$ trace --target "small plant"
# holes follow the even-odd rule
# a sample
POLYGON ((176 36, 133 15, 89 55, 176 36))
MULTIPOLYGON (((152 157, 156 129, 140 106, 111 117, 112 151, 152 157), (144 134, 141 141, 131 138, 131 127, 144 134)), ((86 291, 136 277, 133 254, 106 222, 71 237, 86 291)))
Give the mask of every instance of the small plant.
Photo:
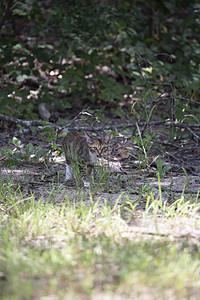
POLYGON ((199 190, 197 193, 196 200, 193 201, 192 199, 186 199, 184 192, 185 192, 185 187, 184 187, 181 195, 177 200, 173 201, 174 202, 170 204, 169 205, 167 201, 163 201, 162 196, 160 180, 160 175, 158 172, 158 179, 159 197, 155 198, 155 196, 151 193, 147 198, 147 200, 145 210, 145 214, 147 214, 151 211, 153 211, 154 215, 157 215, 158 212, 162 212, 166 217, 172 217, 193 215, 199 211, 200 207, 200 203, 197 202, 199 194, 199 190))
POLYGON ((164 166, 163 168, 163 162, 161 157, 159 156, 156 160, 157 171, 160 175, 160 178, 163 179, 167 171, 168 172, 171 168, 171 166, 167 165, 169 166, 164 166))
POLYGON ((21 142, 18 138, 14 137, 13 136, 12 143, 15 147, 13 150, 9 148, 6 148, 1 151, 1 155, 5 158, 5 164, 8 166, 16 165, 24 161, 28 161, 30 162, 37 161, 43 157, 47 157, 47 153, 46 152, 43 148, 39 147, 36 147, 34 150, 34 147, 32 143, 30 143, 25 146, 21 142))
POLYGON ((58 140, 57 139, 56 131, 54 127, 46 126, 45 127, 43 130, 43 132, 41 136, 43 140, 51 143, 54 141, 58 140))
POLYGON ((142 137, 140 129, 137 123, 136 123, 138 134, 138 136, 131 137, 132 140, 134 144, 137 144, 137 147, 139 152, 137 157, 130 153, 128 153, 132 156, 133 156, 139 160, 139 169, 146 168, 148 163, 150 150, 152 146, 153 145, 152 140, 156 135, 158 132, 151 134, 147 133, 145 137, 143 139, 142 137))

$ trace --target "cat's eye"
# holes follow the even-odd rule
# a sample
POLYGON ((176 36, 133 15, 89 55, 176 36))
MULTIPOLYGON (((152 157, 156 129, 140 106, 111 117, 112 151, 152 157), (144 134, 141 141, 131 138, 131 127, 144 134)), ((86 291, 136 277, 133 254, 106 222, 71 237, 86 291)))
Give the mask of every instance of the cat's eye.
POLYGON ((98 154, 101 153, 100 149, 97 147, 93 147, 94 151, 98 154))

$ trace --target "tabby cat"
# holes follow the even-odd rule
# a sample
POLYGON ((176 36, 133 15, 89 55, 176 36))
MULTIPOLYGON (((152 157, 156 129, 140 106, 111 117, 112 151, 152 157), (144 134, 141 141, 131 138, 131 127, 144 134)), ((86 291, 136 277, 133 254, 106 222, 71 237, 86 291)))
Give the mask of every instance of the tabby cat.
MULTIPOLYGON (((65 153, 66 161, 66 174, 65 181, 72 179, 73 175, 73 166, 78 160, 79 166, 82 165, 85 169, 90 180, 91 173, 94 167, 94 165, 97 161, 97 157, 101 157, 102 155, 107 153, 110 140, 110 134, 105 135, 105 137, 101 139, 102 138, 95 138, 91 136, 91 135, 87 133, 83 136, 76 131, 71 131, 64 137, 63 142, 63 148, 65 153)), ((88 186, 90 185, 88 181, 83 180, 84 186, 88 186)))

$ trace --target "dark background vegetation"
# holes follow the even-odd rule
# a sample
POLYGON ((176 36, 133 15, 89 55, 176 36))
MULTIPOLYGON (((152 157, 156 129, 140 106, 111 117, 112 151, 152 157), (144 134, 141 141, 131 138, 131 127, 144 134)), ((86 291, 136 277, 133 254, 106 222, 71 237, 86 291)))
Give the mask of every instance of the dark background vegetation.
POLYGON ((200 5, 198 0, 184 1, 163 1, 159 0, 143 1, 123 0, 119 1, 93 0, 77 1, 39 0, 2 0, 0 4, 0 71, 1 75, 0 106, 1 113, 24 119, 39 119, 38 108, 39 103, 45 103, 51 112, 50 121, 54 122, 58 121, 62 122, 62 116, 66 116, 64 112, 71 112, 73 108, 80 110, 89 106, 91 110, 100 109, 100 113, 108 112, 117 117, 123 117, 127 111, 136 118, 143 120, 146 116, 142 113, 138 114, 149 103, 151 108, 155 105, 154 110, 161 119, 169 117, 171 101, 175 101, 171 120, 189 123, 193 122, 198 123, 200 118, 199 105, 200 72, 199 68, 200 46, 200 5))

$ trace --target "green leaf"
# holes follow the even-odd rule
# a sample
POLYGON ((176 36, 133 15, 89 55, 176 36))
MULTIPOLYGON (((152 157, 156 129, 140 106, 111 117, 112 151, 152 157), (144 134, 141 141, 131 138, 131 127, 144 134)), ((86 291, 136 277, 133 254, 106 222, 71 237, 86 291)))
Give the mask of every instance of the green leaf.
POLYGON ((12 158, 13 158, 17 161, 19 161, 23 159, 23 155, 18 151, 17 151, 13 153, 12 158))
POLYGON ((163 162, 160 156, 159 156, 156 161, 156 165, 159 172, 161 172, 163 164, 163 162))
POLYGON ((37 131, 35 127, 31 126, 30 129, 32 133, 36 133, 37 131))
POLYGON ((26 79, 30 77, 25 74, 23 75, 18 75, 16 78, 17 83, 18 82, 22 82, 26 79))
POLYGON ((30 156, 33 152, 34 147, 33 146, 30 142, 26 147, 25 151, 26 151, 27 156, 30 157, 30 156))
POLYGON ((6 167, 9 167, 19 165, 19 162, 12 158, 9 158, 4 161, 6 162, 4 162, 6 167))
POLYGON ((37 153, 36 151, 35 160, 38 160, 42 157, 46 155, 46 151, 42 148, 39 147, 37 153))
POLYGON ((163 171, 165 173, 169 171, 172 167, 170 166, 164 166, 163 171))
POLYGON ((13 9, 12 12, 14 15, 25 16, 27 15, 27 12, 20 9, 13 9))
POLYGON ((52 144, 51 147, 53 150, 57 150, 58 148, 57 144, 52 144))
POLYGON ((18 138, 14 137, 13 136, 12 143, 17 147, 21 147, 24 145, 22 145, 20 140, 18 138))
POLYGON ((1 156, 3 157, 7 157, 8 158, 12 156, 13 155, 13 151, 9 148, 4 148, 1 152, 1 156))

